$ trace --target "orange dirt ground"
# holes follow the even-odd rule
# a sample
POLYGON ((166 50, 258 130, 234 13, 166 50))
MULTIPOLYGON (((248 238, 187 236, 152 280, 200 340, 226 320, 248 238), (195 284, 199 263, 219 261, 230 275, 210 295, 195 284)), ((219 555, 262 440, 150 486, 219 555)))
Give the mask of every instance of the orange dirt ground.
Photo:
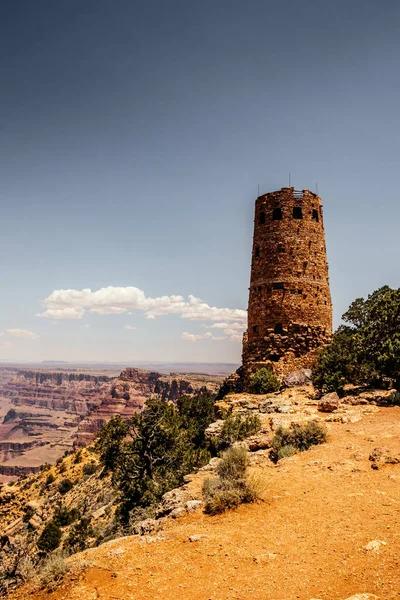
POLYGON ((382 409, 354 424, 330 423, 328 443, 282 461, 275 468, 264 458, 258 468, 262 473, 265 500, 253 505, 243 505, 237 511, 214 517, 198 513, 171 522, 153 538, 123 537, 79 555, 94 565, 75 578, 70 577, 53 592, 30 592, 25 588, 12 596, 13 600, 33 597, 42 600, 246 600, 254 599, 271 600, 340 600, 357 593, 376 594, 380 600, 400 600, 400 465, 384 465, 378 470, 372 470, 368 456, 375 447, 385 447, 398 456, 400 452, 400 407, 382 409), (386 542, 377 553, 363 551, 363 547, 373 539, 386 542), (188 538, 195 533, 209 536, 197 542, 190 542, 188 538))

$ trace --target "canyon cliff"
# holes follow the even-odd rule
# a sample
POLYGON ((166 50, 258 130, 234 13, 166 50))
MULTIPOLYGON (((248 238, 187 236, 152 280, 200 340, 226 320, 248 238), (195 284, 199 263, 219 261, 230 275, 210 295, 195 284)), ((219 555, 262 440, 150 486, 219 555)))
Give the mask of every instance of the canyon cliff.
POLYGON ((52 372, 45 370, 28 370, 6 367, 0 370, 0 482, 38 471, 41 465, 47 462, 52 463, 66 452, 91 443, 104 423, 117 414, 127 418, 136 412, 141 411, 147 398, 153 396, 174 402, 182 394, 195 394, 201 391, 216 392, 222 381, 222 376, 197 374, 164 374, 128 367, 116 378, 100 374, 93 375, 83 372, 52 372))

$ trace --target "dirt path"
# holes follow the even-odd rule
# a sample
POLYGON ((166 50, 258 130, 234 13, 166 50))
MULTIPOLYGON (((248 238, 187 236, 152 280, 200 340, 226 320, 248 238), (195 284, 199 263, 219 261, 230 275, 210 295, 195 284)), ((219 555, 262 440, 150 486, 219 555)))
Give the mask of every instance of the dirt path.
MULTIPOLYGON (((42 600, 216 600, 309 600, 318 598, 324 600, 339 600, 357 593, 375 594, 382 600, 400 600, 400 465, 386 465, 377 471, 372 469, 368 456, 375 447, 384 447, 400 455, 400 407, 383 409, 355 424, 330 424, 328 443, 302 454, 282 461, 278 467, 264 466, 262 470, 266 500, 255 505, 241 506, 238 511, 215 517, 194 514, 172 523, 158 535, 164 539, 134 537, 117 540, 83 553, 84 558, 95 563, 79 579, 68 580, 54 593, 35 593, 33 597, 42 600), (386 542, 377 553, 364 551, 363 547, 373 539, 386 542), (208 536, 197 542, 190 542, 188 538, 194 534, 208 536)), ((12 597, 19 600, 28 596, 26 590, 12 597)))

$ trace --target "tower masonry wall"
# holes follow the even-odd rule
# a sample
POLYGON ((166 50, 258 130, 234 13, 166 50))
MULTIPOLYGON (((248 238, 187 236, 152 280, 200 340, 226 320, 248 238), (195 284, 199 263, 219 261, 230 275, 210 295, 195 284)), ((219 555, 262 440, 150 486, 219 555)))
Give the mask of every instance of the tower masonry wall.
POLYGON ((297 191, 291 187, 263 195, 256 199, 248 314, 248 329, 244 336, 243 351, 243 363, 245 378, 261 366, 272 366, 275 371, 282 375, 298 368, 311 366, 317 350, 330 339, 332 331, 332 312, 321 198, 308 190, 297 191))

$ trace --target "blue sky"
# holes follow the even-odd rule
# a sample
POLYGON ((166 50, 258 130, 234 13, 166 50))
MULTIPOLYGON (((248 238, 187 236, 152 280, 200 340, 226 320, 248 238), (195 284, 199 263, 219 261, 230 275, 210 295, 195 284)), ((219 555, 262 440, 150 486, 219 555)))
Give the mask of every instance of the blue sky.
POLYGON ((240 334, 247 305, 254 201, 259 187, 263 193, 287 185, 289 170, 294 187, 315 189, 316 180, 323 200, 335 325, 354 297, 364 296, 383 284, 399 287, 400 215, 398 184, 400 145, 400 4, 396 1, 253 0, 153 1, 145 3, 128 0, 3 0, 0 5, 0 187, 1 209, 0 262, 0 360, 96 360, 240 361, 240 334), (99 290, 113 286, 121 289, 90 294, 57 294, 55 290, 99 290), (37 317, 49 310, 69 309, 69 318, 37 317), (149 307, 158 305, 158 314, 149 314, 149 307), (210 308, 233 309, 223 314, 210 308), (225 322, 227 327, 210 327, 225 322))

